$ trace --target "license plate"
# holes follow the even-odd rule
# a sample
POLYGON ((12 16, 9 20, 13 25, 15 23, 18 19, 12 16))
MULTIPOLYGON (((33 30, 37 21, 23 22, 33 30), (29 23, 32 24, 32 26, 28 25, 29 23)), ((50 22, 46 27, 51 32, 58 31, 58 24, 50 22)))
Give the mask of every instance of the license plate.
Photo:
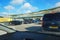
POLYGON ((58 26, 51 26, 48 28, 54 29, 58 29, 58 26))

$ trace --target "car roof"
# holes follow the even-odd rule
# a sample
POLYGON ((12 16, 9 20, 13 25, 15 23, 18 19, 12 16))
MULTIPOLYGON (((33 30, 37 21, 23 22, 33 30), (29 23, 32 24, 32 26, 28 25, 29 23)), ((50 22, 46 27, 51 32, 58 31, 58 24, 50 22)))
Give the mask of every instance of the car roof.
POLYGON ((50 20, 55 19, 56 20, 60 20, 60 13, 53 13, 55 14, 48 13, 50 14, 46 14, 43 16, 43 20, 47 20, 47 18, 50 20))
POLYGON ((58 12, 53 14, 51 13, 45 14, 45 16, 54 15, 60 15, 60 12, 58 12))

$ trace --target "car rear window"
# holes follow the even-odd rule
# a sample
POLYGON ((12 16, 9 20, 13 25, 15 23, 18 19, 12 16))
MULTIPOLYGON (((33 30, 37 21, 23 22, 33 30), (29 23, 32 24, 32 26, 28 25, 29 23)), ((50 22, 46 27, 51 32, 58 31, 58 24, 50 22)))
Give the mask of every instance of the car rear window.
POLYGON ((43 21, 55 21, 53 20, 57 21, 60 21, 60 13, 56 13, 54 14, 45 14, 43 17, 43 21))

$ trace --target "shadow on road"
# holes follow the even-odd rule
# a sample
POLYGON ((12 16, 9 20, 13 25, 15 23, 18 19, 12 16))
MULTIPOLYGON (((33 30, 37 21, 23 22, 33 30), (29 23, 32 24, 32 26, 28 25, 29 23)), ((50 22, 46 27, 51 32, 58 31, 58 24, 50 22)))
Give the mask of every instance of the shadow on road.
POLYGON ((28 31, 42 31, 42 27, 38 26, 34 26, 26 28, 28 31))

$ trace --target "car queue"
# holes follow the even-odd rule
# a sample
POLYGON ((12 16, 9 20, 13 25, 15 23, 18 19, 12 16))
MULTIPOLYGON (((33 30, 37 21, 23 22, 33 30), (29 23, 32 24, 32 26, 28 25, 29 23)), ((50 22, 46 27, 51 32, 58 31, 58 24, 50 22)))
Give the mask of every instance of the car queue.
POLYGON ((38 24, 42 21, 38 18, 36 19, 28 19, 18 20, 14 20, 9 23, 12 25, 18 25, 25 24, 36 23, 38 24))

